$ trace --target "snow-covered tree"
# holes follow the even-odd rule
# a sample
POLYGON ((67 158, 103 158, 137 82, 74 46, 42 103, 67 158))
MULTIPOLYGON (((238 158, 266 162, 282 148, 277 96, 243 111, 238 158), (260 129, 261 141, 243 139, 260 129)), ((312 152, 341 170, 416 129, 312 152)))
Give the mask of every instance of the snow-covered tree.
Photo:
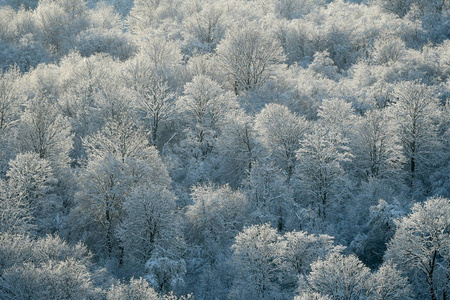
POLYGON ((124 203, 134 187, 145 184, 149 181, 161 188, 165 188, 170 181, 164 166, 156 153, 149 157, 149 165, 143 161, 128 161, 124 163, 109 154, 101 158, 97 158, 89 161, 85 169, 80 175, 80 183, 83 188, 77 193, 76 201, 77 206, 72 215, 74 224, 81 233, 85 232, 86 243, 97 251, 105 252, 112 257, 118 245, 120 249, 120 258, 123 255, 120 240, 120 236, 118 236, 116 230, 126 216, 126 212, 124 207, 124 203), (156 161, 150 159, 154 157, 156 161))
POLYGON ((128 159, 145 159, 152 155, 152 148, 148 145, 148 140, 144 132, 136 124, 128 114, 123 117, 107 123, 101 130, 91 136, 88 136, 84 141, 85 148, 89 159, 102 158, 111 155, 124 164, 128 159))
POLYGON ((413 186, 415 179, 420 179, 427 174, 427 169, 433 164, 436 159, 436 151, 440 146, 436 134, 436 129, 437 119, 440 113, 439 105, 439 101, 435 94, 433 87, 427 86, 421 83, 410 81, 398 83, 395 87, 393 96, 397 99, 393 105, 391 111, 399 126, 399 134, 403 148, 404 155, 406 158, 407 170, 410 176, 409 181, 413 186))
POLYGON ((323 295, 319 293, 311 292, 304 292, 294 298, 294 300, 329 300, 333 299, 331 297, 327 295, 323 295))
POLYGON ((171 72, 176 71, 176 67, 182 62, 182 56, 179 43, 176 41, 165 38, 166 37, 153 36, 149 39, 148 35, 143 35, 142 39, 138 42, 139 48, 139 53, 137 56, 138 59, 144 59, 145 61, 153 70, 161 72, 166 73, 166 75, 171 72))
POLYGON ((433 88, 417 82, 407 81, 395 85, 394 95, 396 101, 392 108, 392 112, 399 124, 399 133, 403 147, 404 154, 407 159, 408 170, 413 181, 418 174, 424 174, 428 164, 432 163, 430 157, 438 145, 436 137, 436 119, 439 115, 439 101, 435 95, 433 88))
POLYGON ((185 283, 183 278, 186 272, 186 265, 185 260, 179 257, 178 258, 163 256, 159 253, 154 253, 153 257, 148 260, 145 265, 146 271, 148 273, 145 277, 149 282, 157 291, 162 292, 167 292, 180 289, 184 287, 185 283))
MULTIPOLYGON (((96 118, 102 118, 102 121, 120 123, 124 119, 130 119, 133 100, 133 95, 125 87, 123 81, 117 79, 117 73, 108 74, 101 83, 94 95, 94 102, 99 114, 96 118)), ((113 68, 107 72, 118 72, 116 68, 113 68)))
POLYGON ((88 27, 88 21, 87 6, 85 0, 64 0, 60 1, 48 0, 41 0, 34 12, 37 25, 37 33, 43 44, 55 54, 66 54, 75 44, 77 34, 88 27))
POLYGON ((402 40, 392 36, 385 36, 381 35, 375 42, 372 49, 371 54, 371 58, 373 63, 382 65, 392 63, 397 61, 401 59, 405 55, 406 49, 405 43, 402 40))
POLYGON ((33 221, 33 217, 31 213, 26 204, 20 201, 14 196, 14 192, 10 189, 6 181, 0 179, 0 232, 4 232, 22 234, 28 233, 34 231, 33 221))
POLYGON ((318 109, 317 115, 319 118, 319 122, 325 127, 335 131, 342 135, 344 138, 348 138, 352 132, 355 125, 357 119, 352 104, 341 99, 335 98, 331 99, 324 99, 318 109))
POLYGON ((245 223, 248 207, 247 199, 242 192, 233 190, 227 185, 220 187, 216 187, 207 184, 195 186, 192 191, 193 205, 187 206, 186 216, 188 220, 188 230, 187 237, 188 241, 196 245, 200 245, 204 250, 206 260, 215 261, 221 253, 226 253, 232 242, 233 237, 240 231, 245 223))
POLYGON ((93 284, 95 272, 91 272, 91 256, 84 245, 78 244, 73 246, 69 245, 59 237, 50 235, 34 240, 25 235, 15 235, 0 233, 0 266, 2 274, 2 280, 0 284, 0 298, 5 299, 72 299, 80 296, 87 299, 95 299, 101 295, 101 290, 93 284))
POLYGON ((366 295, 367 293, 367 299, 376 299, 380 300, 395 299, 412 299, 412 289, 409 282, 407 277, 402 274, 390 260, 381 266, 374 274, 373 273, 368 281, 366 295))
POLYGON ((334 61, 329 57, 330 55, 328 51, 324 51, 322 52, 317 52, 314 54, 314 58, 312 62, 308 67, 308 71, 311 71, 313 75, 322 78, 326 78, 334 80, 339 79, 338 68, 334 63, 334 61))
POLYGON ((96 252, 112 257, 113 251, 119 243, 114 234, 115 230, 120 223, 120 221, 123 216, 123 202, 131 187, 129 178, 126 173, 121 162, 110 155, 103 158, 94 159, 89 161, 85 169, 80 175, 80 185, 83 188, 77 192, 75 201, 76 207, 72 212, 73 226, 78 229, 73 233, 81 234, 86 231, 83 241, 96 252))
POLYGON ((149 284, 145 279, 141 278, 138 279, 132 278, 128 284, 125 282, 120 282, 111 286, 107 292, 106 297, 107 300, 159 300, 160 298, 158 294, 149 284))
POLYGON ((116 234, 119 238, 123 246, 125 253, 125 259, 129 259, 133 263, 143 266, 154 254, 160 252, 164 255, 173 256, 177 255, 178 248, 182 242, 177 234, 177 223, 175 213, 175 197, 173 193, 165 187, 158 186, 149 182, 146 186, 135 188, 125 199, 123 204, 124 210, 124 216, 116 234))
POLYGON ((306 278, 305 282, 300 283, 302 290, 319 293, 330 296, 334 299, 347 300, 360 299, 363 297, 367 282, 371 275, 370 271, 356 256, 352 255, 347 256, 339 253, 331 253, 324 259, 319 259, 311 264, 312 271, 306 278))
POLYGON ((296 160, 296 152, 299 147, 299 141, 304 135, 309 125, 305 118, 294 114, 285 106, 273 103, 267 105, 255 118, 255 128, 258 132, 260 141, 266 148, 268 153, 269 159, 273 160, 282 170, 286 172, 287 180, 290 180, 295 168, 296 160))
POLYGON ((260 161, 253 164, 248 176, 243 180, 243 185, 246 189, 249 201, 251 222, 254 224, 261 224, 268 223, 282 232, 296 227, 297 216, 295 214, 296 205, 293 198, 293 194, 287 182, 287 178, 280 169, 270 163, 265 163, 260 161))
POLYGON ((256 131, 254 128, 253 118, 240 109, 232 112, 227 112, 221 128, 221 132, 218 138, 216 150, 221 160, 219 173, 221 181, 229 182, 232 186, 240 184, 244 177, 252 168, 262 149, 258 140, 256 131))
POLYGON ((399 137, 396 133, 398 129, 397 125, 389 116, 386 110, 371 110, 366 113, 365 117, 360 119, 356 124, 355 135, 352 142, 355 156, 354 163, 358 166, 358 170, 368 177, 375 177, 383 179, 390 179, 401 174, 402 163, 404 162, 404 158, 399 137))
POLYGON ((392 260, 397 263, 398 267, 407 272, 415 287, 415 293, 418 298, 425 298, 434 300, 439 299, 448 293, 450 287, 448 277, 450 270, 450 255, 449 251, 450 239, 450 234, 448 229, 450 222, 450 200, 442 197, 433 197, 422 203, 415 203, 409 215, 399 220, 397 224, 397 229, 393 238, 389 243, 385 258, 387 260, 392 260))
POLYGON ((83 244, 79 243, 75 245, 70 245, 58 236, 49 235, 37 239, 33 239, 28 235, 20 234, 0 233, 0 249, 1 255, 0 266, 1 270, 7 269, 12 267, 15 265, 20 265, 24 263, 32 263, 39 264, 47 262, 51 260, 56 261, 63 261, 72 258, 88 266, 90 265, 91 256, 87 249, 83 244))
POLYGON ((328 235, 315 235, 302 231, 293 231, 291 232, 286 232, 283 236, 284 241, 285 239, 286 245, 285 251, 283 254, 284 266, 287 278, 287 284, 293 284, 297 282, 299 276, 307 276, 311 271, 311 264, 319 258, 323 259, 331 253, 340 253, 345 247, 334 245, 334 238, 328 235))
POLYGON ((304 138, 300 141, 300 147, 297 153, 297 163, 296 174, 300 180, 299 185, 301 192, 305 198, 310 200, 312 208, 317 211, 319 217, 324 220, 327 216, 327 211, 329 206, 336 204, 340 197, 345 194, 348 184, 342 164, 349 161, 352 156, 349 148, 345 145, 347 140, 338 133, 320 126, 314 126, 312 133, 306 134, 304 138))
POLYGON ((18 118, 19 108, 22 103, 21 94, 18 89, 18 79, 21 77, 20 72, 17 67, 11 67, 8 71, 0 73, 0 132, 2 132, 12 125, 18 118))
POLYGON ((100 291, 94 287, 88 268, 84 265, 72 259, 61 261, 49 261, 37 266, 31 263, 27 263, 5 270, 2 275, 3 279, 1 283, 0 294, 3 299, 71 299, 79 297, 86 299, 92 299, 100 295, 100 291))
POLYGON ((0 191, 2 223, 2 231, 13 232, 20 232, 26 228, 31 231, 35 230, 40 233, 56 230, 58 214, 61 214, 61 202, 57 195, 54 194, 54 190, 58 181, 55 177, 54 172, 49 161, 42 159, 35 153, 18 154, 15 159, 10 161, 8 170, 6 174, 7 178, 0 191))
POLYGON ((203 2, 202 4, 201 10, 192 14, 183 20, 184 34, 185 43, 186 43, 187 52, 210 52, 214 51, 217 45, 224 36, 225 34, 225 15, 224 13, 225 9, 222 4, 211 2, 203 2))
POLYGON ((81 233, 86 232, 86 243, 100 252, 106 251, 107 255, 113 257, 116 246, 120 247, 120 261, 124 253, 116 230, 127 215, 123 204, 134 188, 146 186, 150 183, 156 187, 162 189, 169 188, 171 181, 166 168, 155 148, 148 145, 148 139, 127 115, 115 121, 108 122, 105 127, 94 135, 85 138, 85 145, 88 156, 87 164, 80 173, 79 179, 82 188, 78 192, 76 198, 77 206, 72 214, 73 220, 81 233))
POLYGON ((145 127, 150 133, 150 143, 153 145, 158 145, 161 138, 161 131, 164 125, 166 125, 173 115, 175 110, 175 99, 177 95, 170 74, 164 73, 157 70, 150 61, 141 55, 127 62, 125 69, 125 79, 129 88, 135 93, 134 108, 139 116, 143 119, 143 123, 145 127))
POLYGON ((279 285, 277 281, 278 274, 281 264, 281 258, 284 248, 284 243, 280 241, 280 237, 277 233, 275 229, 271 228, 269 224, 255 225, 246 228, 236 236, 235 241, 232 247, 233 251, 232 261, 235 272, 235 279, 229 295, 231 299, 270 299, 277 296, 279 285))
POLYGON ((224 113, 237 109, 237 104, 235 96, 230 92, 225 92, 217 83, 206 76, 197 76, 190 82, 185 85, 184 92, 184 96, 179 98, 177 104, 185 119, 188 126, 186 130, 186 142, 189 146, 188 151, 193 151, 192 156, 198 159, 204 159, 207 155, 211 153, 215 146, 218 135, 220 131, 220 126, 223 120, 224 113))
POLYGON ((174 0, 167 1, 153 0, 149 1, 145 0, 136 0, 127 18, 128 23, 131 29, 134 33, 141 34, 153 30, 157 33, 163 34, 165 36, 169 36, 173 34, 172 27, 174 22, 180 14, 179 9, 182 7, 180 1, 174 0), (158 29, 163 32, 157 32, 158 29))
POLYGON ((227 32, 226 36, 217 47, 217 54, 224 72, 229 82, 230 88, 234 88, 235 93, 237 94, 243 91, 253 89, 263 85, 273 73, 278 64, 282 63, 285 59, 281 46, 258 26, 255 24, 251 23, 242 28, 236 28, 227 32))
POLYGON ((82 143, 82 139, 91 134, 98 131, 104 126, 107 121, 118 117, 118 111, 126 111, 129 107, 122 102, 129 102, 130 97, 121 92, 123 84, 118 79, 119 69, 117 64, 111 57, 104 54, 97 54, 84 58, 77 53, 71 53, 63 58, 60 62, 59 95, 57 99, 62 115, 70 120, 74 134, 74 147, 72 155, 76 163, 80 163, 79 159, 86 157, 85 149, 82 143))
POLYGON ((122 60, 126 60, 136 53, 137 49, 136 45, 131 35, 127 32, 123 30, 124 25, 120 15, 116 12, 112 6, 103 1, 97 3, 96 7, 87 11, 87 16, 90 27, 80 32, 76 38, 76 48, 81 55, 85 57, 88 57, 96 53, 107 53, 113 57, 122 60))
POLYGON ((40 159, 46 159, 51 163, 54 168, 59 169, 68 168, 70 161, 70 155, 73 145, 70 122, 60 114, 56 105, 46 98, 39 96, 29 101, 27 107, 20 119, 16 140, 17 146, 21 152, 33 152, 38 154, 40 159))

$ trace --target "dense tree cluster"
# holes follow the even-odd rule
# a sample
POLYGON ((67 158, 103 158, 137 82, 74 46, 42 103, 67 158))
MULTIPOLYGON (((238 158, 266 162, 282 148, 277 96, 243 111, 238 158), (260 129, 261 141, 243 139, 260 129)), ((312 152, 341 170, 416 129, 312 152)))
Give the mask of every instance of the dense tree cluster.
POLYGON ((315 300, 398 299, 447 299, 450 294, 450 8, 449 0, 166 0, 26 0, 0 0, 0 299, 278 299, 315 300))

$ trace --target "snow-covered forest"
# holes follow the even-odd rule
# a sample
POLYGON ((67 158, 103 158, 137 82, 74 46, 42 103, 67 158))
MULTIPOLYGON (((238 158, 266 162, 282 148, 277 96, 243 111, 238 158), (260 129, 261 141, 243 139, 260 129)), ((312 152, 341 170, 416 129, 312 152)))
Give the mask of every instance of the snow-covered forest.
POLYGON ((256 300, 261 299, 332 300, 450 299, 450 0, 0 0, 0 300, 49 299, 167 300, 190 299, 256 300))

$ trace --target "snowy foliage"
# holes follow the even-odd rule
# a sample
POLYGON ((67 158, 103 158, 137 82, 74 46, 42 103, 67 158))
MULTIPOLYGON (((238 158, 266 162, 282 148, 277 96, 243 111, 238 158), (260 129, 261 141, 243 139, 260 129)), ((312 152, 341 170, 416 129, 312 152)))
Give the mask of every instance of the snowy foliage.
POLYGON ((450 188, 450 1, 444 0, 103 0, 0 0, 0 299, 252 299, 330 300, 335 299, 445 299, 450 294, 448 223, 450 188))

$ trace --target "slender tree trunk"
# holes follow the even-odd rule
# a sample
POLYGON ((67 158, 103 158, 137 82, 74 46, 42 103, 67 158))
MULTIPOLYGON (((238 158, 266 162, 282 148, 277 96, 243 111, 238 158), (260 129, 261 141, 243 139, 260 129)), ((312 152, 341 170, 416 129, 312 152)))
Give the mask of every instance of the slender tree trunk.
POLYGON ((427 283, 428 281, 431 296, 431 300, 437 300, 437 298, 435 294, 434 287, 433 276, 434 274, 435 262, 437 254, 437 250, 436 252, 435 250, 429 263, 429 268, 427 276, 427 283))
POLYGON ((111 257, 112 251, 112 233, 110 212, 109 208, 107 208, 105 214, 106 219, 108 223, 106 238, 106 245, 108 253, 108 256, 111 257))
POLYGON ((119 264, 122 265, 124 261, 124 248, 123 246, 119 246, 120 254, 119 260, 119 264))
POLYGON ((159 116, 158 114, 154 114, 153 119, 153 124, 151 132, 151 137, 152 141, 151 142, 154 147, 156 145, 157 137, 158 128, 159 122, 159 116))
POLYGON ((283 213, 281 205, 279 206, 279 210, 278 227, 278 231, 281 232, 283 231, 284 227, 283 213))
POLYGON ((322 194, 321 198, 321 202, 320 206, 319 215, 324 221, 326 218, 326 212, 325 208, 327 201, 327 193, 325 190, 322 194))
POLYGON ((410 161, 410 170, 412 179, 414 179, 415 175, 416 164, 415 157, 415 149, 414 144, 412 150, 412 155, 410 161))

